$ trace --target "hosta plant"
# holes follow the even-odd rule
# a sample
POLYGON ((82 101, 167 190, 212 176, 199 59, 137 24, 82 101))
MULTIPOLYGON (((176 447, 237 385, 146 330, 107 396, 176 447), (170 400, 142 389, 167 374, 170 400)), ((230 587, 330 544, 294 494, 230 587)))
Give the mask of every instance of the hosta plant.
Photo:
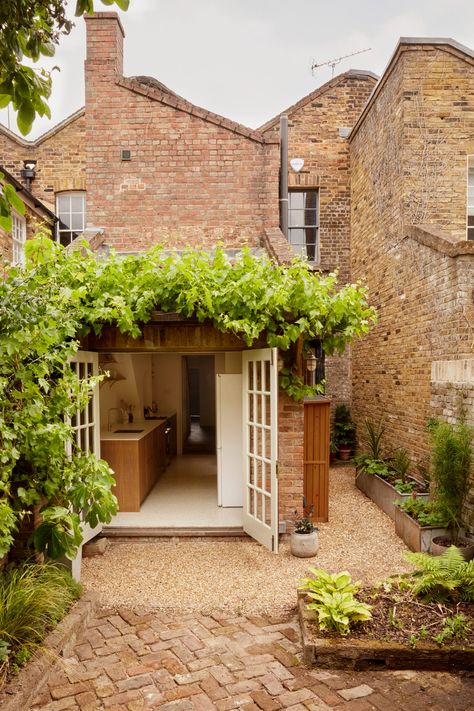
POLYGON ((348 572, 332 574, 320 569, 309 568, 314 577, 303 579, 301 587, 312 601, 307 604, 307 608, 315 610, 318 616, 320 630, 333 630, 342 635, 348 635, 352 623, 370 620, 371 616, 371 606, 356 599, 356 594, 360 588, 360 583, 353 583, 348 572))

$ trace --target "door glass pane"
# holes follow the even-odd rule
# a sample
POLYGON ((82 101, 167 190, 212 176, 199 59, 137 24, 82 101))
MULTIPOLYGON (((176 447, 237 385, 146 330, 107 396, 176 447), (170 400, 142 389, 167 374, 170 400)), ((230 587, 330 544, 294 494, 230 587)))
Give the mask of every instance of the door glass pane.
POLYGON ((264 389, 267 393, 270 392, 270 363, 269 361, 265 361, 265 372, 264 385, 264 389))
POLYGON ((257 391, 261 391, 262 387, 262 376, 261 365, 261 361, 256 362, 256 389, 257 391))
POLYGON ((248 384, 249 390, 253 390, 254 388, 254 363, 249 361, 248 366, 248 384))

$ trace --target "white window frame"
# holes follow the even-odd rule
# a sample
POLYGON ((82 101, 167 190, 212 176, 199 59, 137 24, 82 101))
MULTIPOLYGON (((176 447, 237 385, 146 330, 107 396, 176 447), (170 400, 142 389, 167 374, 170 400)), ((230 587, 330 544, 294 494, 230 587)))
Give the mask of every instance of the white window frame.
POLYGON ((320 234, 319 225, 320 203, 320 193, 319 188, 304 186, 291 186, 288 192, 288 240, 297 254, 308 260, 310 264, 318 264, 320 260, 320 234), (295 208, 291 210, 291 195, 298 193, 315 193, 315 208, 301 209, 295 208), (306 231, 306 229, 315 230, 315 242, 296 242, 292 237, 292 232, 296 232, 302 230, 306 231), (304 224, 292 224, 292 212, 304 212, 304 224), (306 224, 306 212, 310 213, 314 212, 315 220, 315 224, 306 224), (314 259, 309 259, 308 252, 314 246, 314 259))
POLYGON ((66 246, 70 244, 76 237, 83 233, 86 227, 86 192, 81 190, 75 190, 71 191, 64 191, 56 193, 56 213, 58 220, 56 227, 56 241, 66 246), (81 210, 73 209, 71 198, 76 197, 82 198, 81 210), (69 204, 67 210, 59 206, 64 198, 69 198, 69 204), (72 226, 73 221, 80 224, 72 226), (73 220, 79 216, 83 219, 73 220))
POLYGON ((24 266, 25 262, 25 253, 24 248, 26 240, 26 218, 16 212, 12 212, 12 228, 11 232, 12 238, 12 264, 20 266, 24 266))
POLYGON ((466 239, 469 241, 474 241, 474 225, 469 226, 469 217, 474 217, 474 155, 467 155, 466 182, 466 239))

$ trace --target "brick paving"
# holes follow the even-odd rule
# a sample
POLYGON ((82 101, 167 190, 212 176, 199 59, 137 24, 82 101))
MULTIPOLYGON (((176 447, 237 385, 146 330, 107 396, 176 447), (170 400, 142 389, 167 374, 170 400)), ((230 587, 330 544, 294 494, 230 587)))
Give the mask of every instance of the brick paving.
POLYGON ((226 711, 237 708, 247 711, 322 711, 334 708, 355 711, 391 711, 396 708, 411 711, 465 711, 474 709, 474 679, 467 676, 443 673, 402 671, 396 672, 349 672, 309 669, 301 664, 299 631, 296 617, 228 617, 224 614, 179 616, 162 613, 139 613, 121 609, 100 611, 74 649, 74 656, 62 661, 60 669, 51 675, 48 685, 34 701, 31 710, 60 711, 67 709, 121 711, 139 711, 158 708, 163 711, 208 710, 226 711))

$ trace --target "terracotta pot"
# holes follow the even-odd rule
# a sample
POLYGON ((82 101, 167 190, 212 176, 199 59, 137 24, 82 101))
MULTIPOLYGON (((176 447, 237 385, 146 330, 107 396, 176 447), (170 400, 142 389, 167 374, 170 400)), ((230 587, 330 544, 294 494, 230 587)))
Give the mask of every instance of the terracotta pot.
POLYGON ((316 556, 319 549, 319 534, 318 530, 314 530, 313 532, 300 534, 301 533, 292 533, 290 539, 290 549, 292 554, 297 557, 306 558, 316 556))
MULTIPOLYGON (((444 554, 448 549, 450 547, 440 542, 441 541, 445 541, 449 536, 439 536, 432 539, 430 546, 430 554, 437 556, 444 554)), ((458 541, 459 545, 459 549, 466 561, 472 560, 474 557, 474 545, 461 536, 458 541)), ((455 545, 453 543, 449 545, 455 545)))
POLYGON ((341 447, 338 451, 338 455, 340 460, 345 461, 349 460, 351 452, 351 448, 345 448, 341 447))

